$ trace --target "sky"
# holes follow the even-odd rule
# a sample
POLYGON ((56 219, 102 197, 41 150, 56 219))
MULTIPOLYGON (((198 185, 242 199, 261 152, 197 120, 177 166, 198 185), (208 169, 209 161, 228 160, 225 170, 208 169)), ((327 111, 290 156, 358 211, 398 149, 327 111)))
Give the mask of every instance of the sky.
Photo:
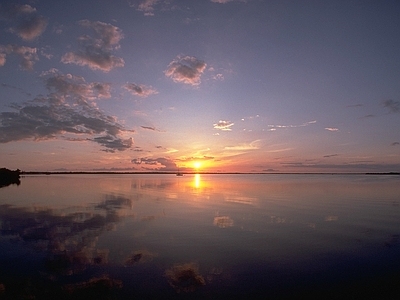
POLYGON ((29 171, 132 171, 273 172, 400 172, 400 1, 374 1, 198 0, 28 0, 23 1, 2 1, 0 5, 0 167, 29 171))

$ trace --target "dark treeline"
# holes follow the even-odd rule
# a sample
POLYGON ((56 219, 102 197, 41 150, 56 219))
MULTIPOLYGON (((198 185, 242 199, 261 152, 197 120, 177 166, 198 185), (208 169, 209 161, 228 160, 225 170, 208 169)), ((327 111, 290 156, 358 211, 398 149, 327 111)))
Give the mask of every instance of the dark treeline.
POLYGON ((21 172, 19 169, 15 170, 10 170, 6 168, 0 168, 0 188, 3 187, 13 184, 15 184, 19 185, 20 183, 20 176, 21 172))

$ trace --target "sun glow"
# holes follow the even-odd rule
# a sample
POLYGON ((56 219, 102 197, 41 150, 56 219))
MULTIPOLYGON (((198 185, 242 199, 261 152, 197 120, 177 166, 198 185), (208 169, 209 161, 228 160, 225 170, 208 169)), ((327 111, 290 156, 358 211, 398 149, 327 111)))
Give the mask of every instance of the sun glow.
POLYGON ((202 163, 198 161, 194 161, 196 162, 193 162, 193 165, 196 170, 198 170, 202 167, 202 163))

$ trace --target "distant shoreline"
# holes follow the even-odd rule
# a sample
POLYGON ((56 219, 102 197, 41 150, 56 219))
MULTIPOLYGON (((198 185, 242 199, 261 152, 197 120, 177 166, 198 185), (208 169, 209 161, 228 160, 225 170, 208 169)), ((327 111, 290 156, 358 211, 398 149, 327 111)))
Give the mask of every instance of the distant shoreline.
MULTIPOLYGON (((302 172, 179 172, 180 173, 186 175, 192 175, 196 174, 207 175, 400 175, 400 172, 306 172, 308 173, 302 172)), ((144 172, 130 172, 96 171, 21 171, 20 174, 23 175, 83 175, 87 174, 94 175, 164 175, 174 175, 178 173, 176 172, 161 172, 150 171, 144 172)))

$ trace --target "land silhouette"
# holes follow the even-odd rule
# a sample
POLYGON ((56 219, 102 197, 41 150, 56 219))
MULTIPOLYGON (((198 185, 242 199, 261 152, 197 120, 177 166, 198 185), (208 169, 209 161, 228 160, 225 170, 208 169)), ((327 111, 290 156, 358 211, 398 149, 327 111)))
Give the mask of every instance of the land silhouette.
POLYGON ((0 171, 0 188, 3 187, 13 184, 15 184, 19 185, 20 183, 20 176, 21 172, 19 169, 15 170, 10 170, 6 168, 1 168, 0 171))

